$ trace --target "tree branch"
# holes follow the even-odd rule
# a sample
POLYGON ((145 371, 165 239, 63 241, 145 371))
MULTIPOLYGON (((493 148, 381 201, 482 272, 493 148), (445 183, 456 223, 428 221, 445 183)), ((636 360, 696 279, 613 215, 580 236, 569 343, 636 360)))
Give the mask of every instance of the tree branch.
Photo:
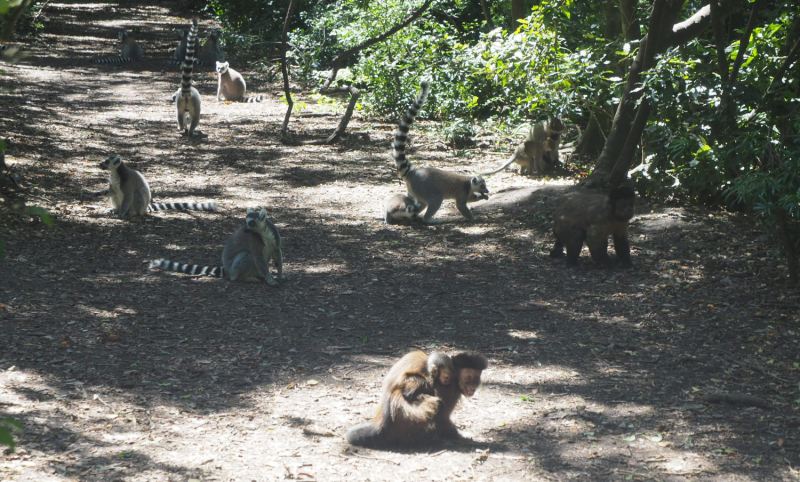
POLYGON ((384 33, 376 37, 367 40, 356 46, 349 49, 333 59, 331 63, 332 69, 331 73, 322 86, 323 89, 328 88, 335 79, 339 69, 343 61, 361 51, 373 45, 382 41, 391 36, 421 16, 424 11, 429 7, 433 0, 426 0, 426 2, 417 10, 411 14, 402 22, 396 25, 384 33))

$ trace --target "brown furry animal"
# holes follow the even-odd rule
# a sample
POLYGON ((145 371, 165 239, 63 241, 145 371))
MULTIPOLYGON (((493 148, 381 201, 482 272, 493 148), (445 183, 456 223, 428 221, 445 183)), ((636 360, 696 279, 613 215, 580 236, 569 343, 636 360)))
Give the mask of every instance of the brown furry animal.
POLYGON ((585 240, 594 261, 603 267, 613 267, 613 261, 609 257, 607 251, 609 234, 613 237, 615 250, 617 257, 625 267, 632 267, 627 231, 629 220, 633 217, 635 202, 635 190, 626 186, 613 189, 608 196, 596 194, 581 194, 573 196, 562 204, 555 213, 554 232, 557 241, 549 254, 553 257, 563 257, 563 247, 567 249, 567 264, 576 265, 585 240))
POLYGON ((480 372, 488 366, 485 356, 463 353, 457 355, 452 358, 457 383, 443 385, 439 377, 433 378, 434 395, 427 392, 425 387, 428 380, 429 357, 419 350, 405 355, 392 367, 384 379, 380 406, 374 419, 370 422, 351 428, 345 435, 350 444, 373 448, 383 448, 395 446, 411 446, 433 441, 443 436, 458 436, 458 431, 450 420, 450 415, 460 399, 461 395, 472 396, 480 383, 480 372), (421 391, 410 403, 407 399, 406 394, 421 391))

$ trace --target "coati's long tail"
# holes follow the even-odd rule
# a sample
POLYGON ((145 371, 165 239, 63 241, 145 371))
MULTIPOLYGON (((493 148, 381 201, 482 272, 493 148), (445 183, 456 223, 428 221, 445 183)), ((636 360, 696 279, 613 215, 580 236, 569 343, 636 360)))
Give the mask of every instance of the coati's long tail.
POLYGON ((217 204, 212 202, 208 203, 196 203, 174 202, 172 203, 151 203, 148 207, 148 212, 153 212, 167 210, 188 210, 211 211, 217 211, 217 204))
POLYGON ((188 33, 185 59, 182 65, 181 96, 188 101, 191 96, 192 74, 195 58, 196 39, 199 18, 195 16, 192 20, 192 25, 188 33))
POLYGON ((392 146, 392 155, 396 163, 397 172, 401 178, 405 178, 407 174, 411 169, 411 163, 406 159, 405 150, 408 133, 417 115, 424 104, 430 91, 430 84, 426 81, 422 81, 420 85, 421 89, 416 99, 402 118, 395 132, 395 139, 392 146))
POLYGON ((187 274, 198 275, 204 275, 223 278, 224 276, 224 268, 221 266, 214 267, 188 264, 180 264, 180 263, 164 259, 157 259, 151 261, 148 268, 151 269, 159 268, 164 270, 180 272, 187 274))

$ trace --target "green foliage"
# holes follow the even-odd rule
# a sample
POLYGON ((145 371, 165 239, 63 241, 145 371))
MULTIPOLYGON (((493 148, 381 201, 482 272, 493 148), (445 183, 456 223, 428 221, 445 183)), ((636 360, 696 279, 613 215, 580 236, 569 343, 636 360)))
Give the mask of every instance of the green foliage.
POLYGON ((22 425, 17 421, 10 418, 0 419, 0 445, 5 445, 9 447, 9 451, 12 452, 15 450, 15 442, 11 432, 13 429, 20 432, 24 431, 22 425))

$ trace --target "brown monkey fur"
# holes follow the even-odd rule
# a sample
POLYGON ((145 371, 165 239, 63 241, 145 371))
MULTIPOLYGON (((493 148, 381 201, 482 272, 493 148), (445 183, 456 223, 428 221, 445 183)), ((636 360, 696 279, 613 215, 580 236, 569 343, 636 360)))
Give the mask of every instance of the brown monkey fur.
POLYGON ((426 368, 427 375, 424 379, 417 376, 407 377, 404 384, 403 394, 405 399, 410 403, 414 403, 421 394, 435 395, 435 388, 437 385, 446 386, 452 384, 455 379, 455 369, 451 358, 446 354, 442 352, 433 352, 427 357, 426 368))
POLYGON ((384 380, 380 406, 374 419, 370 422, 351 428, 346 434, 346 438, 350 444, 373 448, 382 448, 394 446, 411 446, 433 441, 443 436, 458 436, 458 431, 450 420, 451 415, 462 395, 472 396, 480 383, 480 372, 488 366, 488 361, 482 355, 463 353, 458 354, 452 358, 455 371, 454 384, 441 385, 441 376, 432 379, 436 396, 425 393, 419 394, 413 404, 406 400, 404 393, 409 386, 412 390, 425 386, 429 364, 427 355, 420 351, 415 351, 405 355, 392 367, 384 380))
POLYGON ((514 162, 520 165, 520 175, 529 175, 535 172, 542 174, 550 172, 559 162, 560 137, 566 126, 558 117, 550 116, 548 120, 535 124, 529 132, 525 141, 518 145, 511 157, 500 167, 493 171, 481 174, 487 175, 496 173, 504 169, 514 162))
POLYGON ((563 256, 563 247, 567 249, 567 264, 576 266, 584 241, 585 241, 595 262, 603 267, 613 267, 613 261, 609 257, 607 251, 609 234, 613 237, 616 256, 625 267, 632 267, 627 231, 629 220, 633 217, 635 202, 635 192, 632 188, 625 186, 613 189, 608 196, 596 194, 581 194, 573 196, 562 204, 556 211, 554 222, 555 245, 549 254, 553 257, 563 256))

